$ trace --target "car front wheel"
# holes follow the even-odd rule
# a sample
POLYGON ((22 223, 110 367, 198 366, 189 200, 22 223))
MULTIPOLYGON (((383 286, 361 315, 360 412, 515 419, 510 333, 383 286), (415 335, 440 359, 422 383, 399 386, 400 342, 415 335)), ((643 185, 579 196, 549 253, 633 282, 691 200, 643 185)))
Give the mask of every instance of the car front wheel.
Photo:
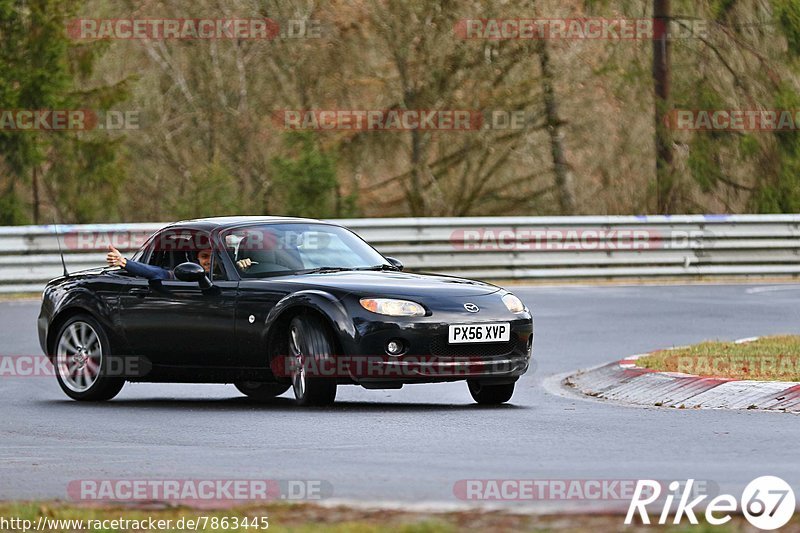
POLYGON ((93 318, 87 315, 79 315, 69 319, 62 325, 56 338, 54 363, 58 382, 62 389, 70 398, 80 401, 105 401, 114 398, 125 384, 125 378, 109 376, 110 362, 110 344, 108 337, 100 324, 93 318))
POLYGON ((515 383, 492 385, 482 385, 478 380, 468 380, 468 388, 475 402, 482 405, 499 405, 508 402, 512 397, 515 387, 515 383))
POLYGON ((291 372, 293 389, 298 404, 304 406, 322 406, 332 404, 335 400, 337 388, 335 377, 314 377, 320 362, 333 357, 333 344, 323 322, 317 317, 309 315, 295 317, 290 323, 289 336, 289 354, 293 358, 291 372))

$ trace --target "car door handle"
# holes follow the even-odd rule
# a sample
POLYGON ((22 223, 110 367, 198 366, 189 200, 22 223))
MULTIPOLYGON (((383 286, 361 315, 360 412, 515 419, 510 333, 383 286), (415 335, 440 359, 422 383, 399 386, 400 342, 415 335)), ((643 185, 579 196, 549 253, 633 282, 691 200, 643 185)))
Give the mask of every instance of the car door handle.
POLYGON ((150 289, 148 288, 132 288, 129 290, 129 294, 134 295, 140 297, 144 297, 150 293, 150 289))

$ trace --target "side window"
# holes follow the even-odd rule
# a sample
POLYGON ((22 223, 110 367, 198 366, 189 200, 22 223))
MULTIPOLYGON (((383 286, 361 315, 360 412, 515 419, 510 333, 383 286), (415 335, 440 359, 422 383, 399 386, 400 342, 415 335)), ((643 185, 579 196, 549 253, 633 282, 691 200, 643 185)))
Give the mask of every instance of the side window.
POLYGON ((153 250, 147 262, 147 264, 164 268, 170 268, 169 252, 162 250, 153 250))
POLYGON ((167 269, 172 270, 180 264, 187 262, 193 262, 198 263, 197 252, 193 250, 184 250, 169 250, 165 252, 163 263, 160 266, 167 269))
POLYGON ((152 266, 156 266, 164 268, 169 268, 168 263, 168 247, 164 245, 169 230, 165 230, 155 234, 143 249, 144 251, 139 258, 134 259, 152 266))
POLYGON ((186 262, 198 263, 212 273, 213 279, 225 280, 226 278, 223 266, 218 255, 209 253, 212 247, 210 237, 207 233, 189 228, 181 228, 168 228, 155 235, 152 241, 149 255, 143 254, 147 264, 169 270, 173 270, 179 265, 186 262))
POLYGON ((194 237, 196 233, 189 230, 168 228, 156 235, 152 253, 147 261, 149 265, 155 266, 167 269, 172 269, 179 264, 190 260, 190 255, 194 252, 196 253, 197 247, 194 242, 194 237))

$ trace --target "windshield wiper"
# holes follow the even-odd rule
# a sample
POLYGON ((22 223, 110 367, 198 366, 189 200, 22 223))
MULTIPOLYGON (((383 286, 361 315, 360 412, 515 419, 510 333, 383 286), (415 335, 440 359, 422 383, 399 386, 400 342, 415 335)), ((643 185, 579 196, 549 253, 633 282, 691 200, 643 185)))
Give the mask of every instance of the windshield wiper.
POLYGON ((368 271, 399 271, 399 269, 392 265, 386 264, 382 264, 381 265, 377 265, 366 267, 362 267, 356 268, 353 270, 368 271))
POLYGON ((307 274, 324 273, 328 273, 354 270, 353 268, 347 267, 342 267, 324 266, 311 269, 304 270, 298 271, 298 274, 307 274))
POLYGON ((332 273, 346 271, 399 271, 396 267, 386 264, 378 265, 364 267, 342 267, 326 266, 303 270, 296 272, 299 274, 332 273))

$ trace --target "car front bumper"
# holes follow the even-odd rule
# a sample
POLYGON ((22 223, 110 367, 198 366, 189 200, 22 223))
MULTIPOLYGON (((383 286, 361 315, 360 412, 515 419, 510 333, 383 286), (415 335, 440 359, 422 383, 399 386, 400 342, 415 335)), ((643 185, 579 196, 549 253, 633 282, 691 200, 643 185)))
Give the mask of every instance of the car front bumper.
POLYGON ((479 299, 471 298, 481 307, 482 313, 474 314, 464 311, 462 302, 457 302, 445 310, 436 310, 426 317, 412 318, 391 318, 351 310, 358 337, 352 345, 344 347, 344 354, 338 356, 339 375, 350 381, 369 387, 380 387, 392 384, 442 382, 475 379, 480 381, 513 382, 530 369, 534 336, 534 321, 529 313, 510 314, 496 295, 479 299), (455 324, 487 324, 492 323, 510 323, 510 339, 505 342, 450 344, 448 340, 449 326, 455 324), (405 348, 399 356, 388 355, 387 344, 391 341, 401 342, 405 348))

